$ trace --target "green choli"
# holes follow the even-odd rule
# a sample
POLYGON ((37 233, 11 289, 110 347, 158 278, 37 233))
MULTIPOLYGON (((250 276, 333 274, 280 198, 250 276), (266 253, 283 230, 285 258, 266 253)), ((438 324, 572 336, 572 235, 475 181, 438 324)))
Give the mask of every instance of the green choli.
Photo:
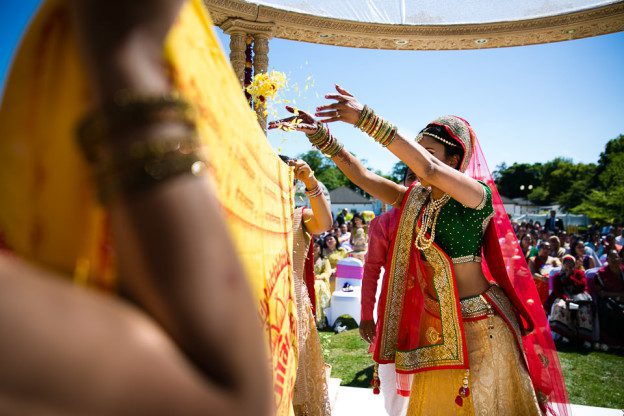
POLYGON ((467 208, 452 198, 442 207, 437 221, 435 241, 449 256, 454 264, 481 261, 481 250, 484 232, 493 215, 492 196, 490 188, 482 182, 484 190, 484 196, 482 202, 475 208, 467 208))

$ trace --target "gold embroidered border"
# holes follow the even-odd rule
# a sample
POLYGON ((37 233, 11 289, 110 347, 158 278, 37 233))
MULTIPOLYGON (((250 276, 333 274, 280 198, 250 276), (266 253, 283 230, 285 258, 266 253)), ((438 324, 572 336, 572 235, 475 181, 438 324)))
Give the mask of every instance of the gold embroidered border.
POLYGON ((467 124, 457 117, 453 116, 442 116, 432 122, 432 123, 447 126, 459 140, 461 140, 465 150, 465 153, 459 170, 464 173, 472 156, 473 149, 469 130, 467 124))
POLYGON ((434 286, 439 300, 442 332, 441 344, 422 347, 409 351, 397 351, 395 360, 397 369, 405 371, 412 371, 425 368, 433 368, 437 366, 446 366, 451 365, 462 366, 466 364, 464 360, 463 339, 460 323, 460 312, 455 296, 455 283, 453 277, 451 264, 439 248, 433 246, 423 252, 432 268, 434 273, 433 280, 434 286))
POLYGON ((379 358, 383 360, 394 360, 396 351, 399 324, 403 305, 405 284, 405 279, 408 272, 412 241, 415 225, 422 206, 429 192, 422 187, 413 189, 409 194, 403 211, 401 215, 393 251, 387 291, 387 302, 383 319, 383 329, 381 335, 379 358))
POLYGON ((454 265, 455 264, 459 264, 471 262, 478 262, 478 263, 482 262, 482 260, 481 256, 470 255, 466 256, 456 257, 451 259, 454 265))
POLYGON ((485 188, 487 185, 482 184, 482 191, 483 193, 481 201, 477 207, 475 209, 479 211, 483 209, 485 207, 487 200, 487 198, 488 194, 486 189, 485 188))
POLYGON ((489 307, 486 299, 481 295, 480 295, 460 300, 462 318, 466 319, 470 319, 479 317, 486 316, 491 308, 489 307))
POLYGON ((490 221, 494 216, 495 214, 495 212, 491 212, 483 221, 482 226, 482 234, 486 232, 485 231, 490 221))

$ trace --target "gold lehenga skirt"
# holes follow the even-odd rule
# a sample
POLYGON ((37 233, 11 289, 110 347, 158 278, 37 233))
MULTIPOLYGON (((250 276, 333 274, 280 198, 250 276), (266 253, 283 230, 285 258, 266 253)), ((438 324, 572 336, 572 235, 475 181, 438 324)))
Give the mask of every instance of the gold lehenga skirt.
MULTIPOLYGON (((458 390, 457 379, 455 375, 457 370, 440 370, 426 371, 414 374, 409 406, 407 415, 446 416, 450 415, 509 416, 525 416, 542 415, 530 377, 513 334, 503 319, 496 313, 489 318, 464 321, 464 326, 470 366, 469 381, 470 395, 461 407, 451 399, 440 400, 441 397, 456 397, 458 390)), ((465 303, 462 299, 462 315, 466 319, 465 303)), ((478 301, 487 306, 487 301, 480 295, 478 301)), ((499 287, 492 287, 499 291, 499 297, 502 291, 499 287)), ((476 300, 471 297, 473 306, 476 300)))
POLYGON ((299 341, 299 360, 297 372, 297 377, 294 390, 293 404, 294 414, 297 416, 330 416, 331 412, 328 393, 328 388, 325 365, 322 352, 319 335, 316 328, 316 324, 310 308, 307 306, 305 315, 299 318, 304 320, 305 330, 305 334, 300 334, 299 341))

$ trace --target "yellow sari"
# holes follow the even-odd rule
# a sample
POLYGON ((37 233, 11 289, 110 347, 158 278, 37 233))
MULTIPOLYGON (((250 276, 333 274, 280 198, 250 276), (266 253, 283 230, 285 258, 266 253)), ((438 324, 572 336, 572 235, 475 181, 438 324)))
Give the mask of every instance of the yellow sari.
MULTIPOLYGON (((44 3, 22 42, 8 79, 0 113, 0 227, 9 246, 20 256, 72 278, 78 283, 114 291, 116 278, 113 248, 110 244, 106 210, 97 202, 89 171, 76 145, 74 127, 90 108, 91 94, 79 56, 66 0, 49 0, 44 3)), ((190 0, 183 8, 167 39, 163 53, 170 66, 173 86, 197 109, 197 123, 214 190, 226 214, 228 225, 254 294, 271 354, 277 415, 292 414, 291 400, 296 370, 296 320, 292 283, 292 174, 275 154, 257 123, 256 117, 241 93, 241 88, 212 30, 212 23, 200 0, 190 0)))

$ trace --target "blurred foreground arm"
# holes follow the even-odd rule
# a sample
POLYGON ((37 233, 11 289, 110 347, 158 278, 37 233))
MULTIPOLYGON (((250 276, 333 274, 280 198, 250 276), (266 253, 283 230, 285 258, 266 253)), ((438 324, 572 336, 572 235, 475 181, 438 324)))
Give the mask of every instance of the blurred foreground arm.
MULTIPOLYGON (((205 177, 189 175, 177 175, 144 192, 119 195, 109 205, 123 293, 153 316, 204 375, 207 389, 214 389, 231 402, 232 414, 270 414, 272 393, 265 348, 256 306, 223 219, 219 205, 205 177)), ((119 90, 141 97, 162 97, 172 92, 163 57, 164 40, 184 2, 180 0, 155 0, 117 1, 73 0, 72 5, 83 58, 87 66, 90 83, 99 107, 112 103, 119 90)), ((111 148, 130 141, 145 140, 183 128, 172 121, 160 120, 145 126, 130 126, 107 143, 111 148)))

